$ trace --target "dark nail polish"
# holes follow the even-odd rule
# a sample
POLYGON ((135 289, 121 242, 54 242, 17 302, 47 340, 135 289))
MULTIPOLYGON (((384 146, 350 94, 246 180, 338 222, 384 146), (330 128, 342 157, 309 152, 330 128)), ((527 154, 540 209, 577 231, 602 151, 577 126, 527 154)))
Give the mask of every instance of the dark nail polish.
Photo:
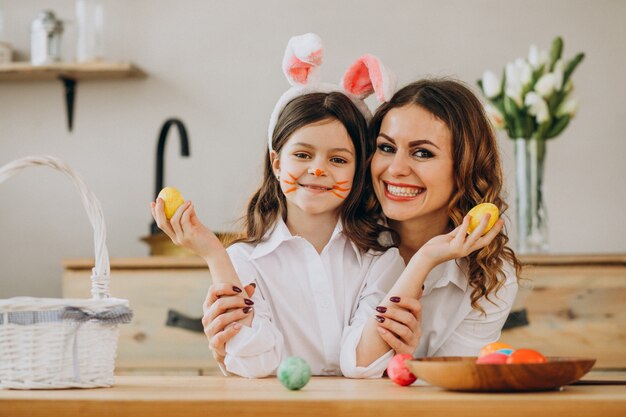
POLYGON ((254 305, 254 302, 252 300, 248 299, 244 299, 244 303, 249 306, 250 306, 254 305))
POLYGON ((425 288, 425 285, 422 285, 422 290, 426 289, 425 288))
POLYGON ((256 283, 252 282, 254 283, 248 284, 250 285, 255 288, 256 288, 257 284, 256 286, 256 283))
POLYGON ((243 307, 243 312, 247 314, 248 313, 249 313, 252 308, 253 307, 245 307, 244 309, 243 307))
POLYGON ((232 287, 232 288, 234 292, 239 293, 243 292, 242 291, 239 287, 235 286, 232 287))
POLYGON ((379 323, 383 323, 385 320, 385 318, 381 316, 377 315, 376 314, 375 318, 379 323))
POLYGON ((394 296, 392 297, 390 297, 390 301, 396 303, 400 302, 400 297, 394 296))
POLYGON ((387 311, 387 308, 383 306, 377 306, 376 309, 377 312, 384 313, 387 311))

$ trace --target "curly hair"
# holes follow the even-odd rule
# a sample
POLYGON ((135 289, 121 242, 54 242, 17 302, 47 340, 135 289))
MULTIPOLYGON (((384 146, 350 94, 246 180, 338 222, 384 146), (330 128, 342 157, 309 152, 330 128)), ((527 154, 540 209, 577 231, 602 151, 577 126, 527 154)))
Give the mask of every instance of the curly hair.
MULTIPOLYGON (((446 124, 452 134, 452 154, 454 166, 454 190, 448 205, 449 225, 450 229, 457 227, 462 221, 464 216, 471 208, 480 203, 489 202, 497 206, 501 214, 507 211, 508 206, 502 197, 503 187, 503 177, 497 143, 493 129, 485 114, 482 104, 472 91, 460 81, 445 79, 425 79, 410 84, 399 90, 390 101, 380 106, 370 123, 369 130, 370 141, 375 142, 385 115, 392 109, 409 105, 416 105, 424 108, 446 124)), ((489 296, 503 286, 505 281, 504 262, 508 262, 514 267, 517 277, 521 276, 521 264, 512 249, 507 246, 508 238, 503 229, 488 246, 467 256, 469 285, 473 288, 471 295, 471 304, 474 309, 484 312, 478 302, 482 297, 491 302, 489 296)), ((381 210, 379 203, 377 209, 381 210)))

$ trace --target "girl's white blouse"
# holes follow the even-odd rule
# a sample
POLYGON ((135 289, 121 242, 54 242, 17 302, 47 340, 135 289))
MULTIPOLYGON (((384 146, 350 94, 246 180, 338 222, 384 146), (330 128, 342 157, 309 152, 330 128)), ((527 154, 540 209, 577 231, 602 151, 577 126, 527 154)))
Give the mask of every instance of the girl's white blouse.
POLYGON ((256 245, 237 243, 228 248, 228 253, 243 284, 256 283, 257 287, 252 299, 254 303, 254 317, 250 327, 244 326, 226 345, 225 367, 229 372, 246 377, 261 377, 274 374, 282 360, 289 356, 300 356, 308 362, 314 375, 341 375, 358 378, 381 377, 393 353, 392 349, 365 368, 356 366, 356 349, 367 319, 375 314, 375 308, 391 288, 404 269, 404 263, 395 247, 381 254, 372 252, 362 253, 342 232, 342 225, 338 223, 329 242, 320 254, 307 240, 298 236, 293 236, 281 218, 266 240, 256 245))

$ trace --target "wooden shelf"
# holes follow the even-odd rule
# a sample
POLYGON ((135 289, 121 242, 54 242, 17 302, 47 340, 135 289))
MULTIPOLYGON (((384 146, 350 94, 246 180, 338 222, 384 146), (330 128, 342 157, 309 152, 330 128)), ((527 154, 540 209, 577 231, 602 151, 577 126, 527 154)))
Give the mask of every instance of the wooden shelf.
POLYGON ((0 82, 5 81, 42 81, 57 80, 65 78, 77 81, 82 80, 105 80, 131 78, 142 78, 146 77, 146 73, 138 67, 131 63, 125 62, 105 62, 83 63, 58 63, 41 66, 34 66, 27 62, 13 62, 15 63, 0 64, 0 82))
POLYGON ((19 62, 0 64, 0 82, 11 82, 44 81, 57 80, 63 83, 65 94, 65 101, 68 129, 72 132, 74 102, 77 82, 81 80, 111 80, 146 77, 146 73, 132 63, 124 62, 103 62, 88 63, 56 63, 48 65, 35 66, 28 62, 19 62))

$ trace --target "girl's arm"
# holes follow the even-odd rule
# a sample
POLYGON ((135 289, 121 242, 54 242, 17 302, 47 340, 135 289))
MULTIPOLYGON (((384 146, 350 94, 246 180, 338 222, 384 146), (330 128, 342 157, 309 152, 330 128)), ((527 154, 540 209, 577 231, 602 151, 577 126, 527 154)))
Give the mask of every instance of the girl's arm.
MULTIPOLYGON (((380 307, 394 308, 390 297, 416 299, 430 271, 436 266, 448 260, 465 257, 471 253, 488 245, 500 232, 504 224, 503 220, 499 220, 489 232, 482 236, 490 216, 486 214, 479 225, 471 234, 467 235, 469 224, 470 216, 465 216, 461 225, 448 234, 436 236, 419 249, 409 262, 406 268, 387 295, 380 303, 380 307)), ((390 350, 390 344, 385 339, 396 341, 394 332, 389 333, 389 326, 385 329, 388 333, 380 335, 381 324, 376 321, 375 317, 371 317, 363 329, 363 334, 357 348, 357 366, 367 366, 390 350)), ((419 335, 416 342, 414 337, 403 335, 397 335, 406 340, 412 340, 415 346, 401 346, 414 351, 419 341, 419 335)), ((415 331, 403 323, 397 323, 405 331, 413 332, 415 331)), ((391 319, 379 313, 386 320, 391 319)), ((415 315, 416 320, 420 318, 415 315)))
MULTIPOLYGON (((165 216, 163 199, 159 198, 151 204, 152 215, 160 229, 167 234, 176 245, 189 249, 205 260, 211 273, 212 281, 219 284, 230 284, 242 290, 243 286, 225 249, 215 234, 202 223, 197 216, 195 209, 191 201, 187 201, 178 208, 170 220, 165 216)), ((253 310, 240 322, 249 326, 253 317, 253 310)), ((247 296, 241 291, 237 296, 243 301, 247 296)))

